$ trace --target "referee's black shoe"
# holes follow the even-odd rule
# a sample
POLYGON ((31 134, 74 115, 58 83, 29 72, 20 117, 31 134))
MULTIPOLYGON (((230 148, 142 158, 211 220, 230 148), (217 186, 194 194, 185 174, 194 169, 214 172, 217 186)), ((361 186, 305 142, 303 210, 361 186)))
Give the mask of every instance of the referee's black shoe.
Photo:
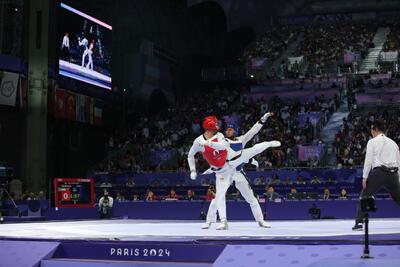
POLYGON ((353 231, 362 231, 363 229, 363 225, 359 223, 356 223, 352 228, 353 231))

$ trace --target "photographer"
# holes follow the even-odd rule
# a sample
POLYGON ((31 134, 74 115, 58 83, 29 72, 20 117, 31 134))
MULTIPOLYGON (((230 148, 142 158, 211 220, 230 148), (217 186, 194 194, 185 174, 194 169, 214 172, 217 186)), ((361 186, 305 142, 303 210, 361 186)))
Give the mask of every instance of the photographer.
POLYGON ((112 218, 112 213, 113 201, 114 201, 112 197, 110 196, 109 195, 107 191, 105 191, 103 196, 100 198, 99 203, 100 218, 104 219, 105 218, 112 218))

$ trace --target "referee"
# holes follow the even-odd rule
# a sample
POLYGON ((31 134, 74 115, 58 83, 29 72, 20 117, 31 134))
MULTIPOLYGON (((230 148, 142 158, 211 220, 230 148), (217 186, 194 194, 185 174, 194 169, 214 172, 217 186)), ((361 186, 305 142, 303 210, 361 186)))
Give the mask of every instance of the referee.
MULTIPOLYGON (((393 200, 400 206, 400 185, 399 178, 400 154, 398 145, 391 139, 384 135, 384 130, 385 131, 383 122, 379 121, 374 121, 371 126, 371 133, 373 138, 368 141, 364 165, 363 174, 362 187, 363 187, 360 198, 366 198, 372 196, 383 187, 385 189, 390 193, 393 200)), ((362 230, 363 228, 362 223, 365 216, 361 209, 361 200, 357 207, 357 217, 353 230, 362 230)))

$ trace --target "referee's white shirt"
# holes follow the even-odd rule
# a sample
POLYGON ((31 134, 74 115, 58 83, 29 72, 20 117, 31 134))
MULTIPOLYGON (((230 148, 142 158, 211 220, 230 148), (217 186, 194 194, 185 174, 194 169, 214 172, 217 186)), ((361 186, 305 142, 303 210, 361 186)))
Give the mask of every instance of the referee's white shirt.
POLYGON ((398 145, 391 139, 387 137, 383 134, 380 134, 375 137, 369 140, 367 144, 367 148, 364 165, 363 174, 363 178, 368 178, 369 173, 372 168, 378 167, 383 165, 387 167, 400 167, 400 154, 398 145))

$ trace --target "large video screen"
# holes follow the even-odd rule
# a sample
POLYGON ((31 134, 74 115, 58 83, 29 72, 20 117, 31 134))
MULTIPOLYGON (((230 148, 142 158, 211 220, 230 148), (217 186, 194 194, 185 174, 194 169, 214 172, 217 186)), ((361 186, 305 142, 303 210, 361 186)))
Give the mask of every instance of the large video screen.
POLYGON ((111 89, 112 82, 111 67, 112 26, 105 23, 91 16, 73 8, 61 2, 59 16, 59 58, 59 74, 77 80, 107 89, 111 89))

